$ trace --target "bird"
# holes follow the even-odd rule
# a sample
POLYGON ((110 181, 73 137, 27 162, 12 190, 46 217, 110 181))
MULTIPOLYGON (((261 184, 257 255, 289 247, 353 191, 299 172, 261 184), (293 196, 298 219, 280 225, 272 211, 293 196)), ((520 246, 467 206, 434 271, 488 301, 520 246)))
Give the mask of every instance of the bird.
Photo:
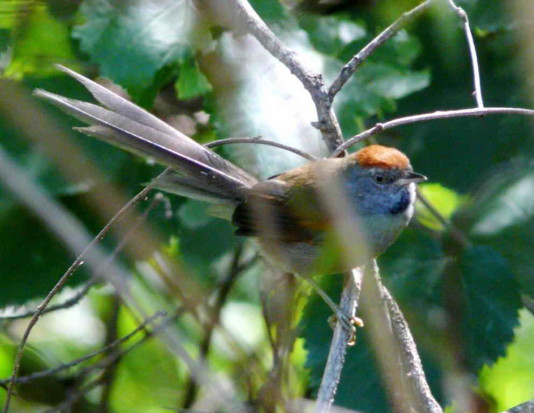
POLYGON ((100 105, 68 98, 38 88, 33 92, 36 96, 49 102, 89 125, 76 130, 167 166, 169 172, 161 175, 153 185, 159 189, 212 204, 213 215, 228 219, 234 226, 236 235, 256 238, 267 261, 280 270, 306 276, 345 271, 360 265, 384 252, 395 240, 413 217, 417 184, 428 178, 414 171, 407 156, 398 149, 376 144, 369 145, 345 157, 318 159, 263 181, 185 135, 135 104, 69 68, 57 65, 58 69, 73 77, 89 91, 100 105), (335 184, 341 188, 349 213, 357 218, 362 243, 361 248, 367 251, 366 255, 356 254, 353 260, 340 258, 334 253, 334 259, 323 259, 326 251, 335 251, 339 246, 334 241, 334 248, 324 248, 335 236, 335 220, 324 194, 335 184))

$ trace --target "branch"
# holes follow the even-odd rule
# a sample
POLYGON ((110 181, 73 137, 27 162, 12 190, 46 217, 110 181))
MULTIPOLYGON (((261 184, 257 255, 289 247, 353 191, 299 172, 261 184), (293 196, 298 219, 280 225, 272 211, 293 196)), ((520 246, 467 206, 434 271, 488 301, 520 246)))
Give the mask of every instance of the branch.
MULTIPOLYGON (((41 314, 42 315, 64 309, 70 308, 77 304, 83 298, 87 295, 90 290, 96 283, 94 280, 89 280, 83 287, 83 288, 72 297, 64 302, 47 307, 41 314)), ((23 313, 11 315, 0 316, 0 320, 14 320, 27 318, 32 316, 36 314, 37 309, 32 309, 23 313)))
POLYGON ((331 102, 336 95, 342 88, 349 79, 356 71, 359 66, 379 47, 392 37, 399 32, 402 27, 410 22, 416 17, 418 16, 430 6, 433 0, 427 0, 411 10, 402 14, 397 20, 378 35, 352 58, 343 68, 328 90, 328 96, 331 102))
POLYGON ((478 109, 484 107, 481 84, 478 61, 476 49, 469 22, 467 14, 463 9, 455 4, 454 0, 448 0, 449 5, 459 17, 463 23, 463 27, 468 45, 471 62, 473 73, 474 90, 474 94, 478 109))
MULTIPOLYGON (((236 249, 227 275, 221 283, 216 295, 215 302, 210 310, 209 319, 206 323, 199 351, 199 359, 204 359, 208 356, 213 334, 215 327, 219 324, 221 315, 223 308, 227 301, 230 292, 238 278, 244 268, 240 265, 240 261, 243 250, 243 244, 240 244, 236 249)), ((198 383, 189 376, 185 386, 185 395, 182 407, 183 410, 190 409, 195 400, 198 392, 198 383)))
POLYGON ((305 66, 297 52, 289 48, 275 35, 258 15, 247 0, 230 0, 230 4, 236 9, 238 18, 241 19, 243 25, 251 35, 253 35, 266 50, 288 68, 292 74, 296 76, 310 94, 315 105, 318 117, 318 121, 315 125, 321 132, 324 140, 330 151, 332 151, 343 142, 341 130, 336 117, 332 109, 322 74, 316 72, 305 66))
POLYGON ((367 266, 365 272, 364 290, 362 296, 362 307, 365 312, 371 341, 392 405, 392 410, 404 412, 414 411, 422 413, 442 413, 442 409, 437 403, 430 392, 414 341, 405 320, 397 305, 381 281, 376 260, 371 265, 367 266))
POLYGON ((507 114, 529 116, 534 116, 534 110, 522 108, 504 107, 490 107, 488 108, 474 108, 443 111, 434 111, 436 112, 408 116, 399 118, 383 123, 378 123, 374 126, 350 138, 341 145, 332 153, 331 157, 336 157, 350 147, 365 139, 389 129, 401 126, 406 125, 436 120, 466 117, 483 117, 487 115, 502 114, 507 114))
POLYGON ((443 411, 434 398, 428 385, 415 342, 404 317, 399 307, 385 286, 383 286, 383 294, 391 322, 392 330, 393 335, 400 350, 400 354, 405 371, 405 375, 411 386, 418 402, 421 412, 426 412, 439 413, 443 411))
POLYGON ((308 160, 313 161, 318 158, 306 152, 301 150, 278 142, 272 141, 258 137, 256 138, 232 138, 222 139, 205 144, 206 147, 211 148, 228 144, 259 144, 271 146, 286 150, 302 157, 308 160))
MULTIPOLYGON (((128 334, 91 353, 72 361, 47 370, 37 372, 23 377, 15 378, 14 383, 17 384, 24 384, 35 380, 54 375, 62 371, 73 367, 111 350, 130 340, 135 335, 142 330, 143 330, 150 324, 157 320, 157 319, 166 315, 164 312, 158 312, 146 319, 136 328, 128 334)), ((10 384, 13 380, 13 376, 7 379, 0 380, 0 385, 10 384)))
POLYGON ((502 413, 532 413, 534 410, 534 400, 530 400, 514 407, 502 413))
MULTIPOLYGON (((317 397, 317 402, 315 408, 315 413, 328 412, 333 404, 345 359, 347 344, 349 342, 351 332, 346 329, 338 321, 335 328, 326 364, 317 397)), ((359 299, 363 277, 363 272, 361 267, 351 271, 342 294, 340 305, 340 309, 351 318, 355 316, 359 299)))

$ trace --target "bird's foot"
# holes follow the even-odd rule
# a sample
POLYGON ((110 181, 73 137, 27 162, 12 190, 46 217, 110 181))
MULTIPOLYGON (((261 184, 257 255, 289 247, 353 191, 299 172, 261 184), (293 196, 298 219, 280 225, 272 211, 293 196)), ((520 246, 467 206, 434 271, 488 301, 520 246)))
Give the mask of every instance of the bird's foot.
POLYGON ((335 329, 337 322, 339 321, 344 329, 349 333, 349 338, 347 342, 347 346, 354 346, 356 343, 356 327, 363 327, 364 323, 362 319, 358 317, 354 316, 348 316, 340 311, 332 315, 328 318, 328 322, 331 328, 335 329))

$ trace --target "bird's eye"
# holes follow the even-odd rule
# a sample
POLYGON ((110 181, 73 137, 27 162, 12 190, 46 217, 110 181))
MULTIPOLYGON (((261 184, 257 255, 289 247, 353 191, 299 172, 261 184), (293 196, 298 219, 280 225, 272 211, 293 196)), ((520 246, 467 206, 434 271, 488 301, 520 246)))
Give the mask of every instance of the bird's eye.
POLYGON ((384 175, 380 174, 376 174, 375 176, 374 174, 374 178, 377 183, 382 183, 386 180, 385 179, 384 175))

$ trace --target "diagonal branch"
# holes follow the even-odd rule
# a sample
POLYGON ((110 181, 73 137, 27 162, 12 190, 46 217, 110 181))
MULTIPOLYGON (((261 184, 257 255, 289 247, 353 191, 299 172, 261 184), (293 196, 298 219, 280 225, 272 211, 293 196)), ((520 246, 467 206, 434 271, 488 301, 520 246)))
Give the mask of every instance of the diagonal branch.
POLYGON ((328 98, 332 101, 338 92, 342 89, 345 84, 356 71, 357 69, 375 50, 400 31, 402 27, 410 22, 416 17, 426 10, 431 4, 433 0, 427 0, 411 10, 402 14, 398 19, 377 36, 353 57, 351 59, 343 68, 328 90, 328 98))
POLYGON ((321 132, 324 140, 330 151, 332 151, 343 142, 341 130, 337 119, 332 109, 322 74, 316 72, 307 67, 302 61, 298 53, 288 47, 274 34, 246 0, 230 0, 229 3, 232 4, 237 12, 237 16, 241 19, 243 26, 247 28, 248 33, 254 36, 265 49, 287 67, 293 75, 297 77, 309 93, 315 105, 318 117, 318 121, 315 125, 321 132))

